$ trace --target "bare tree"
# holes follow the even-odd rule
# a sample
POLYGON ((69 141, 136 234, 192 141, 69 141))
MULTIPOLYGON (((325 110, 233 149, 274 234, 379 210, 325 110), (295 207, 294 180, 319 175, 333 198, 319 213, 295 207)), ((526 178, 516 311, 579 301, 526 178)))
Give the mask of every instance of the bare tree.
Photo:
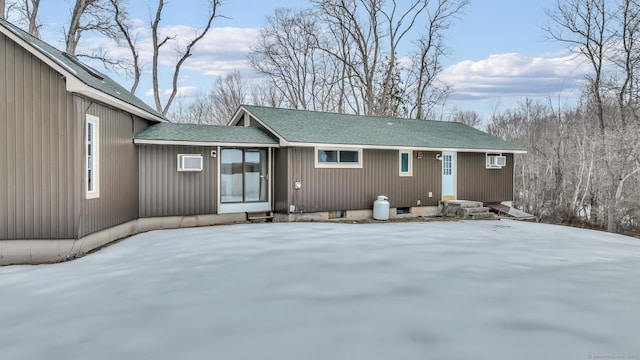
MULTIPOLYGON (((130 67, 126 67, 133 76, 133 82, 130 89, 131 93, 135 94, 141 77, 142 71, 139 56, 139 51, 136 44, 136 40, 132 33, 127 10, 124 3, 125 0, 109 0, 114 11, 113 19, 131 54, 132 63, 130 67)), ((119 37, 117 37, 115 41, 119 42, 119 37)))
POLYGON ((468 0, 413 0, 404 3, 388 0, 311 0, 311 9, 303 10, 279 9, 268 20, 269 25, 262 32, 257 45, 250 57, 251 63, 257 71, 268 76, 276 89, 282 93, 291 107, 328 111, 387 116, 401 116, 422 115, 429 101, 443 101, 450 92, 450 86, 437 82, 436 78, 442 69, 439 60, 446 47, 434 39, 440 39, 458 13, 466 6, 468 0), (433 41, 423 53, 421 65, 410 69, 400 65, 402 45, 410 42, 409 36, 425 16, 431 18, 427 28, 433 41), (415 109, 414 102, 421 103, 420 110, 415 109), (437 86, 441 86, 439 91, 429 92, 437 86), (417 98, 412 94, 421 91, 417 98))
POLYGON ((20 26, 24 28, 27 32, 33 36, 38 37, 40 36, 39 32, 41 25, 38 20, 38 15, 40 0, 19 0, 6 2, 6 0, 0 0, 0 18, 5 19, 9 16, 10 13, 17 14, 17 18, 16 23, 20 26))
POLYGON ((220 124, 226 124, 238 109, 240 105, 244 104, 247 97, 248 86, 239 71, 235 71, 223 77, 218 77, 214 83, 210 93, 211 102, 214 110, 213 119, 220 124))
POLYGON ((416 41, 417 49, 412 58, 412 63, 409 83, 416 84, 407 92, 414 94, 410 116, 419 119, 430 117, 433 109, 437 104, 444 103, 452 91, 452 85, 438 81, 438 77, 443 70, 442 58, 449 54, 449 50, 444 41, 444 35, 468 4, 468 0, 437 0, 427 13, 428 22, 425 29, 425 33, 416 41))
POLYGON ((41 0, 24 0, 24 14, 28 21, 28 32, 35 37, 39 37, 39 30, 40 26, 38 23, 37 19, 40 1, 41 0))
POLYGON ((480 128, 482 122, 480 117, 478 113, 474 111, 470 110, 465 111, 461 110, 456 110, 451 116, 451 121, 465 124, 475 128, 480 128))
POLYGON ((69 55, 82 56, 100 59, 105 58, 104 54, 97 55, 93 54, 77 54, 77 48, 83 33, 88 32, 95 31, 105 35, 113 39, 118 37, 117 30, 112 20, 113 11, 109 0, 76 0, 71 16, 68 28, 65 31, 65 50, 69 55))
POLYGON ((317 110, 327 110, 331 105, 331 90, 337 81, 335 73, 326 53, 319 50, 320 44, 324 42, 322 30, 319 26, 317 17, 309 10, 296 10, 284 8, 275 9, 274 16, 267 16, 267 25, 261 29, 257 45, 253 48, 249 58, 251 64, 257 72, 268 77, 277 91, 279 91, 287 101, 289 107, 295 108, 317 110))
POLYGON ((207 33, 210 29, 214 19, 217 17, 217 11, 222 0, 209 0, 209 14, 205 26, 200 30, 196 31, 194 38, 189 41, 184 49, 178 53, 179 58, 174 67, 172 85, 169 97, 163 106, 161 99, 158 73, 160 49, 170 41, 177 37, 174 35, 163 35, 162 40, 159 31, 160 23, 164 6, 166 2, 165 0, 159 0, 155 16, 151 24, 153 47, 153 61, 152 65, 153 81, 153 90, 156 109, 164 115, 168 113, 172 103, 178 92, 178 80, 181 68, 188 58, 192 55, 192 51, 194 47, 207 33))

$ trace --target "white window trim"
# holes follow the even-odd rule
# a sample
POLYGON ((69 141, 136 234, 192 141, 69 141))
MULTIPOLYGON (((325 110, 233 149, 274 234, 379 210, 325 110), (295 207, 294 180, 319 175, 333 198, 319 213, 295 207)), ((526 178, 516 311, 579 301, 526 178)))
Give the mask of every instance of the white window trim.
POLYGON ((85 167, 85 186, 86 199, 94 199, 100 197, 100 135, 99 118, 93 115, 87 114, 86 116, 85 131, 85 155, 84 159, 85 167), (88 131, 89 124, 93 124, 92 145, 93 154, 92 165, 93 163, 92 176, 93 190, 89 191, 89 184, 88 151, 89 140, 88 131))
POLYGON ((346 148, 324 147, 314 147, 314 156, 315 168, 362 168, 363 166, 362 148, 346 148), (327 151, 358 151, 358 163, 338 163, 340 162, 332 163, 322 163, 318 161, 318 150, 327 151))
POLYGON ((180 172, 198 172, 203 171, 204 167, 204 158, 202 154, 177 154, 177 171, 180 172), (195 157, 199 158, 201 163, 201 167, 196 169, 186 169, 182 167, 182 161, 183 157, 195 157))
POLYGON ((411 177, 413 174, 413 151, 411 150, 399 150, 399 169, 398 167, 399 172, 399 176, 404 177, 411 177), (408 171, 403 173, 402 168, 402 155, 404 154, 408 154, 408 171))

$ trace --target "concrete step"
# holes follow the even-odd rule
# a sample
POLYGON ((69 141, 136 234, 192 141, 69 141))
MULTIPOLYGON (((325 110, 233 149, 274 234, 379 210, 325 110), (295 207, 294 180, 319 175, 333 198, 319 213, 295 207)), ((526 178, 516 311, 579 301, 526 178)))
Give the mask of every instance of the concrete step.
POLYGON ((490 219, 494 219, 496 218, 494 214, 490 212, 490 208, 483 206, 483 202, 460 200, 455 200, 451 201, 446 201, 442 203, 442 215, 449 217, 455 217, 472 220, 490 219))
POLYGON ((483 220, 496 219, 495 215, 492 213, 488 212, 484 213, 485 212, 481 213, 471 213, 465 216, 464 218, 470 220, 483 220))
POLYGON ((475 213, 485 213, 490 212, 490 208, 486 207, 475 207, 473 208, 463 208, 462 210, 465 215, 475 213))
POLYGON ((452 200, 450 201, 446 201, 445 204, 446 206, 464 208, 470 208, 483 207, 483 203, 481 202, 474 201, 460 200, 452 200))

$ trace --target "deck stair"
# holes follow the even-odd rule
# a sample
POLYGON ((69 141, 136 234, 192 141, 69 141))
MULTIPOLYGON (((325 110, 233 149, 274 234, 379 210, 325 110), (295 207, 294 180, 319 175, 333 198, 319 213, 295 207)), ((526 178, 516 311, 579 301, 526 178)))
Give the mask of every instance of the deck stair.
POLYGON ((256 211, 254 212, 246 212, 246 217, 247 221, 252 222, 262 221, 267 222, 273 222, 274 214, 273 216, 273 211, 256 211))
POLYGON ((441 211, 444 216, 451 217, 456 217, 469 220, 485 220, 496 219, 496 216, 490 212, 490 208, 483 206, 482 202, 462 200, 451 200, 442 202, 442 209, 441 211))
POLYGON ((484 206, 489 207, 491 211, 496 213, 501 216, 505 216, 517 220, 532 221, 537 222, 537 217, 533 215, 512 207, 503 204, 497 203, 485 203, 484 206))

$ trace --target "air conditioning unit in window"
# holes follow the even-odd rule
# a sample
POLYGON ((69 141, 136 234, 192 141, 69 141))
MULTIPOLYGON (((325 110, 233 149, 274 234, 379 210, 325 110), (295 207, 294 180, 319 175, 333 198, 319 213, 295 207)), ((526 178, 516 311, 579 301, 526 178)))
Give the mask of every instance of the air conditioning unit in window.
POLYGON ((177 165, 177 171, 203 171, 203 156, 199 154, 178 154, 177 165))
POLYGON ((494 154, 488 154, 486 158, 486 168, 497 169, 504 167, 506 164, 506 156, 494 154))

